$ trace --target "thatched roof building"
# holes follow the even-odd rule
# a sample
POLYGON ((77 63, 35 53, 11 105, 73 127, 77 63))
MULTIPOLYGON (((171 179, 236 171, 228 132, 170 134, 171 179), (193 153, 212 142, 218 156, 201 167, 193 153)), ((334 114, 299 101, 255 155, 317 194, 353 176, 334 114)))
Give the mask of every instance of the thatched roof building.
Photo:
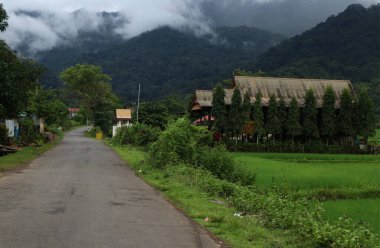
MULTIPOLYGON (((305 94, 308 89, 313 89, 317 100, 317 107, 321 109, 322 105, 323 97, 326 88, 329 84, 334 88, 336 95, 336 100, 339 99, 343 89, 348 88, 354 95, 354 91, 351 82, 348 80, 335 80, 313 79, 278 78, 270 77, 237 76, 236 76, 235 75, 233 82, 233 87, 236 87, 241 90, 242 96, 247 90, 251 98, 251 102, 254 103, 256 99, 255 97, 258 92, 261 92, 262 96, 262 106, 268 106, 269 98, 273 95, 278 99, 283 98, 286 104, 289 104, 293 96, 297 100, 299 107, 303 107, 305 94)), ((197 90, 195 93, 196 98, 193 104, 192 110, 198 110, 204 108, 208 108, 212 107, 212 90, 197 90)), ((230 106, 233 90, 233 89, 226 89, 225 104, 230 106)), ((339 108, 339 101, 337 100, 334 107, 339 108)))

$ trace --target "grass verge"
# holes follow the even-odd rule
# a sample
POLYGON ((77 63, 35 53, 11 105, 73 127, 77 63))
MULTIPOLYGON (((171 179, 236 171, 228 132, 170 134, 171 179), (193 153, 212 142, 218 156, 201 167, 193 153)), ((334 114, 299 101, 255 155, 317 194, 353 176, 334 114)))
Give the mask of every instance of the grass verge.
POLYGON ((54 141, 47 143, 44 144, 39 147, 26 147, 19 151, 15 153, 7 155, 0 157, 0 177, 2 173, 3 172, 16 168, 16 167, 24 165, 29 162, 33 160, 43 153, 52 148, 59 143, 62 139, 64 135, 63 133, 59 135, 58 135, 56 139, 54 141))
POLYGON ((112 148, 117 152, 122 159, 128 162, 129 166, 135 170, 138 175, 155 188, 159 190, 190 217, 218 237, 226 242, 227 246, 240 247, 297 247, 297 241, 291 233, 286 231, 275 229, 268 229, 263 227, 258 219, 254 216, 247 216, 243 218, 233 215, 239 211, 234 208, 195 187, 191 187, 182 181, 183 178, 172 176, 168 177, 164 171, 155 169, 144 163, 144 152, 130 146, 123 147, 113 146, 112 148))

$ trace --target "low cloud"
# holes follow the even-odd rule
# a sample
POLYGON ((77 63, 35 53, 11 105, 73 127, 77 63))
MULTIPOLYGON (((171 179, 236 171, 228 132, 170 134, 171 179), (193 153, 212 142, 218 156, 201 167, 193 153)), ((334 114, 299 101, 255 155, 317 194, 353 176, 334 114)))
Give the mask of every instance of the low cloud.
POLYGON ((0 34, 13 48, 22 47, 32 53, 50 49, 58 45, 68 44, 80 33, 100 30, 106 23, 112 27, 114 33, 118 34, 127 39, 162 26, 170 26, 177 29, 184 29, 193 31, 197 35, 212 34, 212 26, 226 26, 243 25, 252 26, 291 36, 307 29, 330 16, 342 11, 351 3, 359 2, 367 6, 379 2, 380 0, 336 0, 332 1, 322 0, 192 0, 116 0, 109 1, 99 0, 57 0, 53 1, 39 0, 2 0, 3 4, 9 16, 9 27, 5 33, 0 34), (102 13, 103 11, 116 14, 105 17, 102 13))

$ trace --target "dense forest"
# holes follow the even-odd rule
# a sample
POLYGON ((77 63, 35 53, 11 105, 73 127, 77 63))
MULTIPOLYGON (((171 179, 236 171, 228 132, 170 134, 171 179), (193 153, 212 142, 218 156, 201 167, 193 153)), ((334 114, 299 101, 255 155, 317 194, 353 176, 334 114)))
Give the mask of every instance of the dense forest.
POLYGON ((125 41, 113 33, 88 33, 80 35, 74 45, 58 47, 46 52, 36 54, 36 58, 47 68, 42 82, 48 86, 56 87, 61 84, 57 77, 58 73, 73 64, 80 63, 89 63, 101 66, 112 78, 113 90, 126 102, 135 101, 138 82, 143 86, 141 96, 143 100, 151 100, 161 98, 172 93, 187 94, 198 88, 209 88, 222 79, 231 77, 234 68, 250 68, 258 55, 282 41, 284 37, 260 29, 244 27, 218 27, 213 35, 198 37, 190 32, 178 31, 165 26, 125 41))
POLYGON ((361 5, 351 5, 343 12, 336 16, 332 16, 324 22, 305 32, 290 39, 284 41, 263 54, 252 70, 261 70, 275 76, 306 78, 347 79, 351 80, 356 88, 365 88, 369 89, 369 93, 375 102, 375 106, 380 106, 380 38, 379 34, 380 26, 380 4, 366 8, 361 5))

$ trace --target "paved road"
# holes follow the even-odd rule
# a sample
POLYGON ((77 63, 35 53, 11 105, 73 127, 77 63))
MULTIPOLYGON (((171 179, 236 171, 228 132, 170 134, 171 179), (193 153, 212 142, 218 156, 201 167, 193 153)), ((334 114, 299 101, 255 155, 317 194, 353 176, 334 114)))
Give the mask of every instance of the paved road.
POLYGON ((0 179, 0 248, 73 248, 166 247, 216 247, 215 242, 140 179, 108 148, 100 142, 86 138, 82 134, 83 129, 78 129, 66 134, 62 143, 31 163, 30 167, 19 173, 15 173, 0 179))

